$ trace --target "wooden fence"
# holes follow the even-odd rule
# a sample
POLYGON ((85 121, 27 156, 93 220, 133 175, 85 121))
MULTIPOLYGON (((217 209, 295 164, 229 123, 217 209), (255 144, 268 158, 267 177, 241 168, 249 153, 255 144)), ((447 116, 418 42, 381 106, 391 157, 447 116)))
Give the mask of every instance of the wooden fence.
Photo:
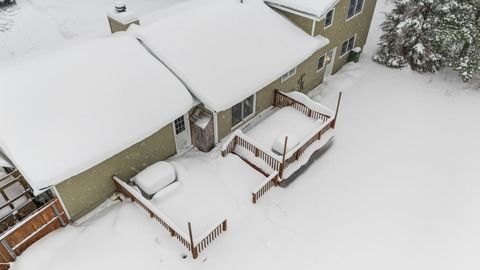
POLYGON ((280 161, 269 154, 265 151, 256 146, 237 133, 233 138, 222 151, 222 156, 226 156, 227 154, 232 153, 237 146, 241 146, 243 148, 247 150, 263 161, 268 165, 275 171, 280 170, 281 165, 280 161))
POLYGON ((32 214, 20 222, 3 234, 0 238, 0 266, 8 270, 8 264, 16 260, 17 257, 31 245, 51 232, 65 226, 70 223, 69 219, 57 197, 53 198, 47 203, 32 214))
POLYGON ((268 191, 273 187, 277 186, 279 182, 278 179, 278 173, 275 173, 271 175, 252 192, 252 201, 254 204, 268 191))
POLYGON ((189 237, 186 237, 180 229, 171 221, 163 215, 145 198, 139 193, 134 191, 134 189, 114 175, 113 179, 118 192, 122 194, 133 202, 137 204, 147 212, 149 213, 150 217, 158 221, 170 234, 170 235, 178 240, 191 252, 194 259, 198 258, 198 254, 204 250, 209 244, 223 232, 227 230, 227 219, 222 220, 220 224, 207 233, 197 241, 194 241, 191 225, 192 224, 188 223, 189 233, 189 237))
MULTIPOLYGON (((274 95, 274 100, 273 105, 280 108, 289 106, 316 120, 322 120, 324 123, 320 130, 316 130, 305 143, 292 149, 289 153, 284 153, 282 161, 278 161, 278 160, 248 141, 248 140, 244 134, 240 132, 233 134, 222 150, 222 156, 226 156, 228 154, 233 152, 237 146, 243 147, 268 164, 273 170, 279 173, 271 179, 269 178, 258 187, 252 194, 252 202, 256 203, 259 198, 263 196, 266 192, 283 180, 285 169, 300 159, 304 155, 308 148, 312 146, 316 142, 322 139, 325 133, 329 130, 335 128, 338 113, 341 100, 342 93, 339 94, 335 115, 331 116, 317 111, 309 107, 303 103, 275 90, 274 95)), ((285 141, 285 147, 287 142, 285 141)))
POLYGON ((274 96, 274 103, 273 105, 280 108, 285 107, 291 107, 303 113, 307 116, 312 118, 316 120, 323 120, 325 123, 331 116, 314 110, 302 103, 292 98, 291 98, 275 89, 274 96))

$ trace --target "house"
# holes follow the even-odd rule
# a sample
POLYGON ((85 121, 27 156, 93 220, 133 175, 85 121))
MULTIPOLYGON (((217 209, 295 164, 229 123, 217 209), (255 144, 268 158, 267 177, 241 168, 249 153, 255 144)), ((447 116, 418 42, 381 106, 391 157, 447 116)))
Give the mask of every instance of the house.
POLYGON ((0 106, 0 114, 7 115, 0 136, 0 149, 23 175, 37 194, 52 186, 59 195, 72 220, 76 220, 110 196, 115 189, 110 177, 114 174, 129 177, 156 161, 175 155, 175 120, 187 113, 195 102, 187 90, 170 71, 149 54, 134 37, 127 35, 117 35, 94 40, 39 56, 34 56, 9 63, 1 67, 0 78, 2 85, 0 92, 3 98, 13 101, 0 106))
MULTIPOLYGON (((77 220, 97 206, 114 192, 113 174, 127 180, 153 163, 183 152, 192 144, 206 152, 234 131, 273 105, 275 93, 298 91, 306 93, 317 86, 346 63, 353 48, 363 47, 376 1, 348 0, 309 1, 279 0, 267 1, 201 0, 183 3, 189 8, 176 6, 163 10, 148 23, 130 28, 128 32, 94 40, 49 54, 14 63, 1 67, 0 76, 2 83, 1 95, 7 99, 21 101, 22 110, 13 102, 0 107, 0 114, 11 115, 4 123, 5 131, 0 134, 0 149, 23 175, 36 192, 52 188, 61 200, 71 220, 77 220), (24 74, 30 74, 30 79, 24 80, 24 74)), ((110 15, 109 22, 114 32, 140 22, 129 14, 126 18, 110 15)))

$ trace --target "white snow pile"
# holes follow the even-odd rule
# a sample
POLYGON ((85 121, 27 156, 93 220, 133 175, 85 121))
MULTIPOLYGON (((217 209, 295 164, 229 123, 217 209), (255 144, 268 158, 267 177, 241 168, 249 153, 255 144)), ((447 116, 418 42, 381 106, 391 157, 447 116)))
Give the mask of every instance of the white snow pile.
POLYGON ((302 13, 315 19, 320 19, 331 9, 340 1, 338 0, 265 0, 265 2, 271 6, 282 9, 285 9, 295 13, 302 13))
POLYGON ((176 177, 175 171, 172 165, 165 161, 160 161, 151 165, 139 173, 132 179, 135 184, 143 191, 150 195, 152 195, 156 193, 170 184, 175 181, 176 177))
POLYGON ((0 135, 0 147, 36 190, 59 182, 86 170, 151 135, 190 109, 193 103, 191 95, 171 72, 149 54, 135 38, 127 35, 123 35, 94 40, 49 54, 10 62, 0 67, 0 95, 5 101, 0 108, 0 115, 9 115, 2 120, 2 131, 0 135))
POLYGON ((258 0, 245 1, 243 4, 236 0, 206 0, 198 4, 194 1, 186 8, 182 10, 175 9, 163 11, 156 21, 146 26, 137 28, 137 35, 151 50, 185 82, 198 99, 215 111, 225 110, 248 97, 274 81, 309 57, 326 43, 324 39, 317 39, 308 35, 292 23, 258 0))

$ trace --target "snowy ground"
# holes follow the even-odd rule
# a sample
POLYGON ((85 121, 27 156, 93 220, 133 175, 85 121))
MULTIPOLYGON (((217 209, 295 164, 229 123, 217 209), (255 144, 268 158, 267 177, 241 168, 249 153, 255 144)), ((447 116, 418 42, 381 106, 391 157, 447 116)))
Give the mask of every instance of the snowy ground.
MULTIPOLYGON (((4 9, 0 9, 0 62, 19 55, 40 50, 47 50, 60 45, 67 41, 93 35, 104 35, 109 33, 109 28, 106 16, 107 12, 112 11, 116 0, 17 0, 17 5, 8 7, 4 9)), ((184 1, 185 0, 126 0, 128 9, 135 12, 140 16, 165 6, 184 1)))
MULTIPOLYGON (((78 227, 70 226, 47 236, 25 252, 14 265, 14 270, 113 269, 364 269, 372 270, 437 269, 478 269, 480 261, 480 188, 478 162, 480 158, 480 86, 474 83, 465 86, 454 74, 442 73, 433 75, 388 69, 372 62, 369 57, 375 45, 378 31, 374 26, 370 40, 360 63, 346 66, 323 87, 313 93, 314 98, 334 107, 337 91, 344 91, 335 140, 331 148, 288 188, 272 190, 256 204, 239 204, 236 211, 229 216, 229 230, 218 238, 197 260, 180 258, 185 249, 140 209, 130 203, 116 204, 78 227)), ((374 25, 378 25, 382 12, 377 12, 374 25)), ((384 10, 384 3, 380 0, 376 10, 384 10)))
POLYGON ((250 205, 251 201, 251 194, 253 189, 265 180, 265 176, 252 169, 237 156, 231 155, 224 158, 216 151, 205 154, 197 151, 193 151, 180 157, 173 158, 168 161, 175 167, 178 182, 172 188, 168 188, 167 192, 160 192, 155 195, 151 202, 188 235, 187 223, 191 221, 196 237, 202 235, 219 222, 227 217, 240 206, 250 205))
MULTIPOLYGON (((249 126, 245 134, 259 143, 266 149, 271 149, 278 140, 283 141, 284 136, 289 136, 289 139, 298 142, 300 142, 304 140, 313 133, 313 131, 323 123, 322 121, 317 121, 305 115, 301 112, 291 107, 286 107, 273 111, 271 114, 254 125, 249 126)), ((280 144, 282 150, 276 152, 282 153, 284 144, 280 144)), ((292 148, 297 145, 292 145, 291 148, 292 148)))

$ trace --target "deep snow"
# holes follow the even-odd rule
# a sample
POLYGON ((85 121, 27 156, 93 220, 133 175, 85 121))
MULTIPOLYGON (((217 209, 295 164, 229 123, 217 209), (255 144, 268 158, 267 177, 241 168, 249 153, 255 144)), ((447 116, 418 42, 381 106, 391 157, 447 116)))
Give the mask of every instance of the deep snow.
MULTIPOLYGON (((6 11, 0 10, 0 61, 4 61, 27 53, 54 49, 55 47, 68 41, 77 42, 74 40, 87 36, 98 36, 107 34, 110 32, 107 20, 107 13, 114 9, 115 0, 83 0, 79 1, 73 0, 17 0, 17 5, 12 7, 8 7, 6 11)), ((154 10, 177 3, 183 2, 185 0, 131 0, 127 2, 127 9, 141 16, 154 10)))
MULTIPOLYGON (((197 260, 180 258, 185 249, 140 209, 130 203, 117 204, 77 227, 71 226, 47 236, 25 252, 14 266, 14 270, 59 269, 299 269, 366 269, 370 270, 439 269, 477 269, 480 262, 480 188, 478 162, 480 158, 480 129, 478 118, 480 114, 480 89, 476 84, 464 85, 454 74, 440 73, 434 75, 389 69, 371 62, 370 57, 378 36, 377 27, 383 13, 377 11, 371 36, 360 63, 346 66, 320 89, 311 94, 334 109, 338 90, 344 90, 334 145, 288 188, 272 190, 256 204, 238 204, 238 211, 229 216, 229 230, 218 238, 197 260)), ((378 3, 377 10, 385 10, 385 0, 378 3)))

